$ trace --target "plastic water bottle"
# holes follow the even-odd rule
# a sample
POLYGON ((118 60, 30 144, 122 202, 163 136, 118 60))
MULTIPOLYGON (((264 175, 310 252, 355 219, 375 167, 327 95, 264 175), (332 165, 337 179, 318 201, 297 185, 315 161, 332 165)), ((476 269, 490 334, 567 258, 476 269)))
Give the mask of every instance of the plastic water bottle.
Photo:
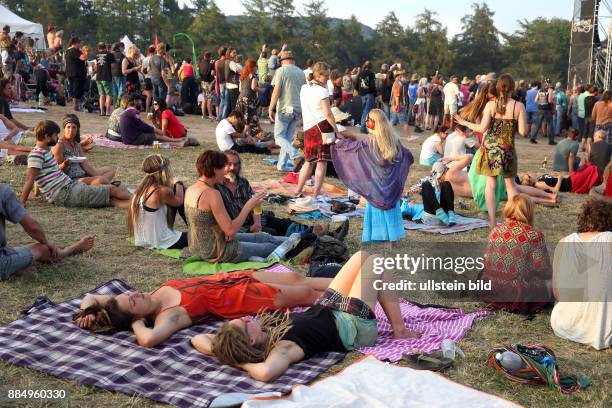
POLYGON ((301 233, 294 233, 289 236, 289 238, 277 247, 267 258, 267 262, 278 262, 300 241, 301 237, 301 233))
POLYGON ((495 357, 496 361, 498 361, 503 368, 510 371, 514 371, 520 369, 523 365, 523 361, 521 357, 517 354, 511 351, 506 351, 502 353, 498 353, 495 357))
POLYGON ((38 105, 39 107, 44 105, 44 96, 42 92, 40 92, 38 96, 38 105))
POLYGON ((465 355, 461 349, 456 344, 453 340, 449 339, 444 339, 442 342, 442 351, 443 357, 448 358, 455 360, 456 354, 457 354, 463 358, 465 358, 465 355))

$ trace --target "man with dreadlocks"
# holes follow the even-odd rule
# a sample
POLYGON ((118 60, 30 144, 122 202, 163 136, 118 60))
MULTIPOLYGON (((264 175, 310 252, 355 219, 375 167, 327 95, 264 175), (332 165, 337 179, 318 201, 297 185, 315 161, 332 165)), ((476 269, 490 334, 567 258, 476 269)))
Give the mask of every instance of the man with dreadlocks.
POLYGON ((417 338, 421 335, 406 328, 397 300, 387 292, 378 290, 387 277, 392 278, 392 270, 386 270, 380 275, 376 273, 377 260, 383 259, 376 255, 369 256, 358 251, 347 262, 332 281, 328 288, 312 307, 303 312, 287 314, 278 312, 273 314, 259 314, 255 319, 241 318, 226 322, 216 334, 201 334, 194 337, 192 343, 196 349, 205 354, 216 356, 221 363, 245 369, 255 380, 268 382, 274 380, 285 372, 291 364, 311 357, 318 353, 335 351, 346 352, 361 347, 374 345, 377 339, 377 323, 374 311, 377 299, 381 305, 391 324, 395 338, 417 338))

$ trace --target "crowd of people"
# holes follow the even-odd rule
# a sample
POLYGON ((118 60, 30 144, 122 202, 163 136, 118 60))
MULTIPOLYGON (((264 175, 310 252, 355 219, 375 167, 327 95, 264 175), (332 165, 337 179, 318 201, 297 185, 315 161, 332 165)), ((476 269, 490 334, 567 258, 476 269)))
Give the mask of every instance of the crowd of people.
MULTIPOLYGON (((289 162, 298 175, 295 199, 303 195, 306 182, 314 173, 313 194, 319 196, 329 166, 333 166, 340 181, 364 202, 363 248, 335 269, 333 278, 305 278, 296 273, 238 272, 166 282, 153 292, 116 296, 86 296, 74 320, 79 327, 101 332, 132 329, 140 346, 153 347, 206 314, 229 319, 215 334, 198 335, 191 340, 196 349, 227 364, 245 369, 255 380, 272 381, 294 363, 324 351, 347 351, 374 344, 378 336, 374 308, 378 299, 398 339, 421 336, 406 328, 397 301, 365 284, 372 279, 374 258, 405 236, 404 219, 450 228, 457 223, 455 196, 470 197, 487 215, 491 230, 482 277, 491 281, 495 290, 478 298, 493 308, 530 315, 555 302, 550 321, 555 335, 602 349, 612 345, 612 312, 610 308, 610 252, 596 249, 588 278, 581 277, 585 292, 577 300, 567 285, 583 266, 576 252, 591 250, 587 244, 612 242, 612 208, 610 91, 587 85, 565 92, 559 84, 516 81, 510 74, 490 74, 469 78, 409 75, 400 64, 383 65, 377 74, 370 61, 342 74, 324 62, 307 61, 303 70, 286 44, 269 52, 265 44, 257 58, 245 58, 233 47, 220 47, 216 61, 207 51, 194 67, 189 57, 176 65, 163 42, 148 48, 145 57, 135 45, 99 43, 94 65, 99 115, 109 116, 107 137, 130 145, 150 145, 157 141, 180 147, 193 144, 177 115, 194 112, 215 123, 218 149, 201 152, 195 164, 198 180, 188 188, 173 173, 168 156, 151 154, 142 163, 143 178, 132 194, 116 180, 113 166, 95 166, 82 157, 88 143, 80 139, 80 123, 77 114, 67 114, 60 125, 46 119, 34 126, 35 145, 29 149, 15 142, 19 132, 30 128, 12 117, 7 99, 15 97, 16 63, 3 55, 3 71, 9 77, 0 81, 0 118, 7 130, 1 146, 11 154, 27 155, 25 182, 19 199, 9 186, 0 184, 0 266, 2 280, 31 270, 35 261, 51 261, 89 250, 94 245, 91 235, 62 250, 52 243, 24 207, 35 186, 52 205, 70 207, 118 207, 128 209, 128 232, 135 245, 149 248, 182 250, 184 256, 197 256, 208 262, 279 261, 296 248, 311 244, 309 233, 343 240, 338 231, 319 230, 260 209, 265 192, 255 194, 241 170, 243 153, 278 154, 277 170, 284 171, 289 162), (534 227, 535 203, 559 204, 559 192, 591 193, 579 214, 577 232, 565 238, 557 249, 560 262, 551 264, 542 233, 534 227), (520 175, 515 134, 536 143, 539 132, 547 136, 550 144, 556 144, 552 175, 520 175), (400 141, 412 128, 417 133, 433 130, 422 144, 418 165, 430 167, 431 173, 406 191, 405 184, 415 157, 400 141), (5 220, 20 224, 37 243, 8 248, 4 232, 5 220), (303 312, 288 314, 273 311, 295 306, 312 306, 303 312), (273 135, 266 134, 259 123, 265 119, 273 123, 273 135), (188 231, 175 229, 176 213, 183 218, 188 231), (500 201, 506 201, 501 224, 496 214, 500 201), (589 278, 601 283, 596 290, 586 284, 589 278), (579 159, 580 148, 586 152, 584 163, 579 159), (351 116, 356 130, 346 127, 351 116), (248 320, 241 317, 257 313, 257 318, 248 320), (567 134, 557 145, 554 137, 567 134)), ((63 55, 65 76, 57 72, 56 100, 66 78, 74 112, 82 112, 85 84, 92 86, 87 74, 88 50, 73 36, 66 50, 54 46, 54 58, 63 55)), ((38 72, 49 69, 38 61, 38 72)))

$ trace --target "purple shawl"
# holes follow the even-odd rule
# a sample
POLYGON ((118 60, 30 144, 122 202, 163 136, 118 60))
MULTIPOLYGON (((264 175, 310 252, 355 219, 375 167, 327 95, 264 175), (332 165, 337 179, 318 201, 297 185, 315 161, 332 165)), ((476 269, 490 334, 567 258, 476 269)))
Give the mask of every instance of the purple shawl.
POLYGON ((371 151, 369 139, 355 141, 344 138, 331 146, 331 155, 336 172, 339 177, 348 188, 365 197, 368 202, 378 209, 386 210, 394 207, 401 197, 410 167, 414 160, 410 151, 402 146, 401 155, 394 163, 381 162, 371 151))

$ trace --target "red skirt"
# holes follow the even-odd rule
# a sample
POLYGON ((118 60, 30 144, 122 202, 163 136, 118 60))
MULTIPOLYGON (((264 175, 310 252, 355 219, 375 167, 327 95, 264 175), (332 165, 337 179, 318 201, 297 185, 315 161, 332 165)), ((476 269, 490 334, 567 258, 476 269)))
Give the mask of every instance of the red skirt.
POLYGON ((309 129, 304 132, 304 157, 306 161, 310 162, 327 161, 331 161, 330 145, 322 143, 322 136, 321 132, 333 132, 333 128, 326 119, 318 124, 309 129))
POLYGON ((571 187, 571 192, 581 194, 587 194, 593 186, 600 184, 602 180, 602 178, 598 168, 593 163, 588 162, 575 171, 570 177, 572 186, 571 187))

